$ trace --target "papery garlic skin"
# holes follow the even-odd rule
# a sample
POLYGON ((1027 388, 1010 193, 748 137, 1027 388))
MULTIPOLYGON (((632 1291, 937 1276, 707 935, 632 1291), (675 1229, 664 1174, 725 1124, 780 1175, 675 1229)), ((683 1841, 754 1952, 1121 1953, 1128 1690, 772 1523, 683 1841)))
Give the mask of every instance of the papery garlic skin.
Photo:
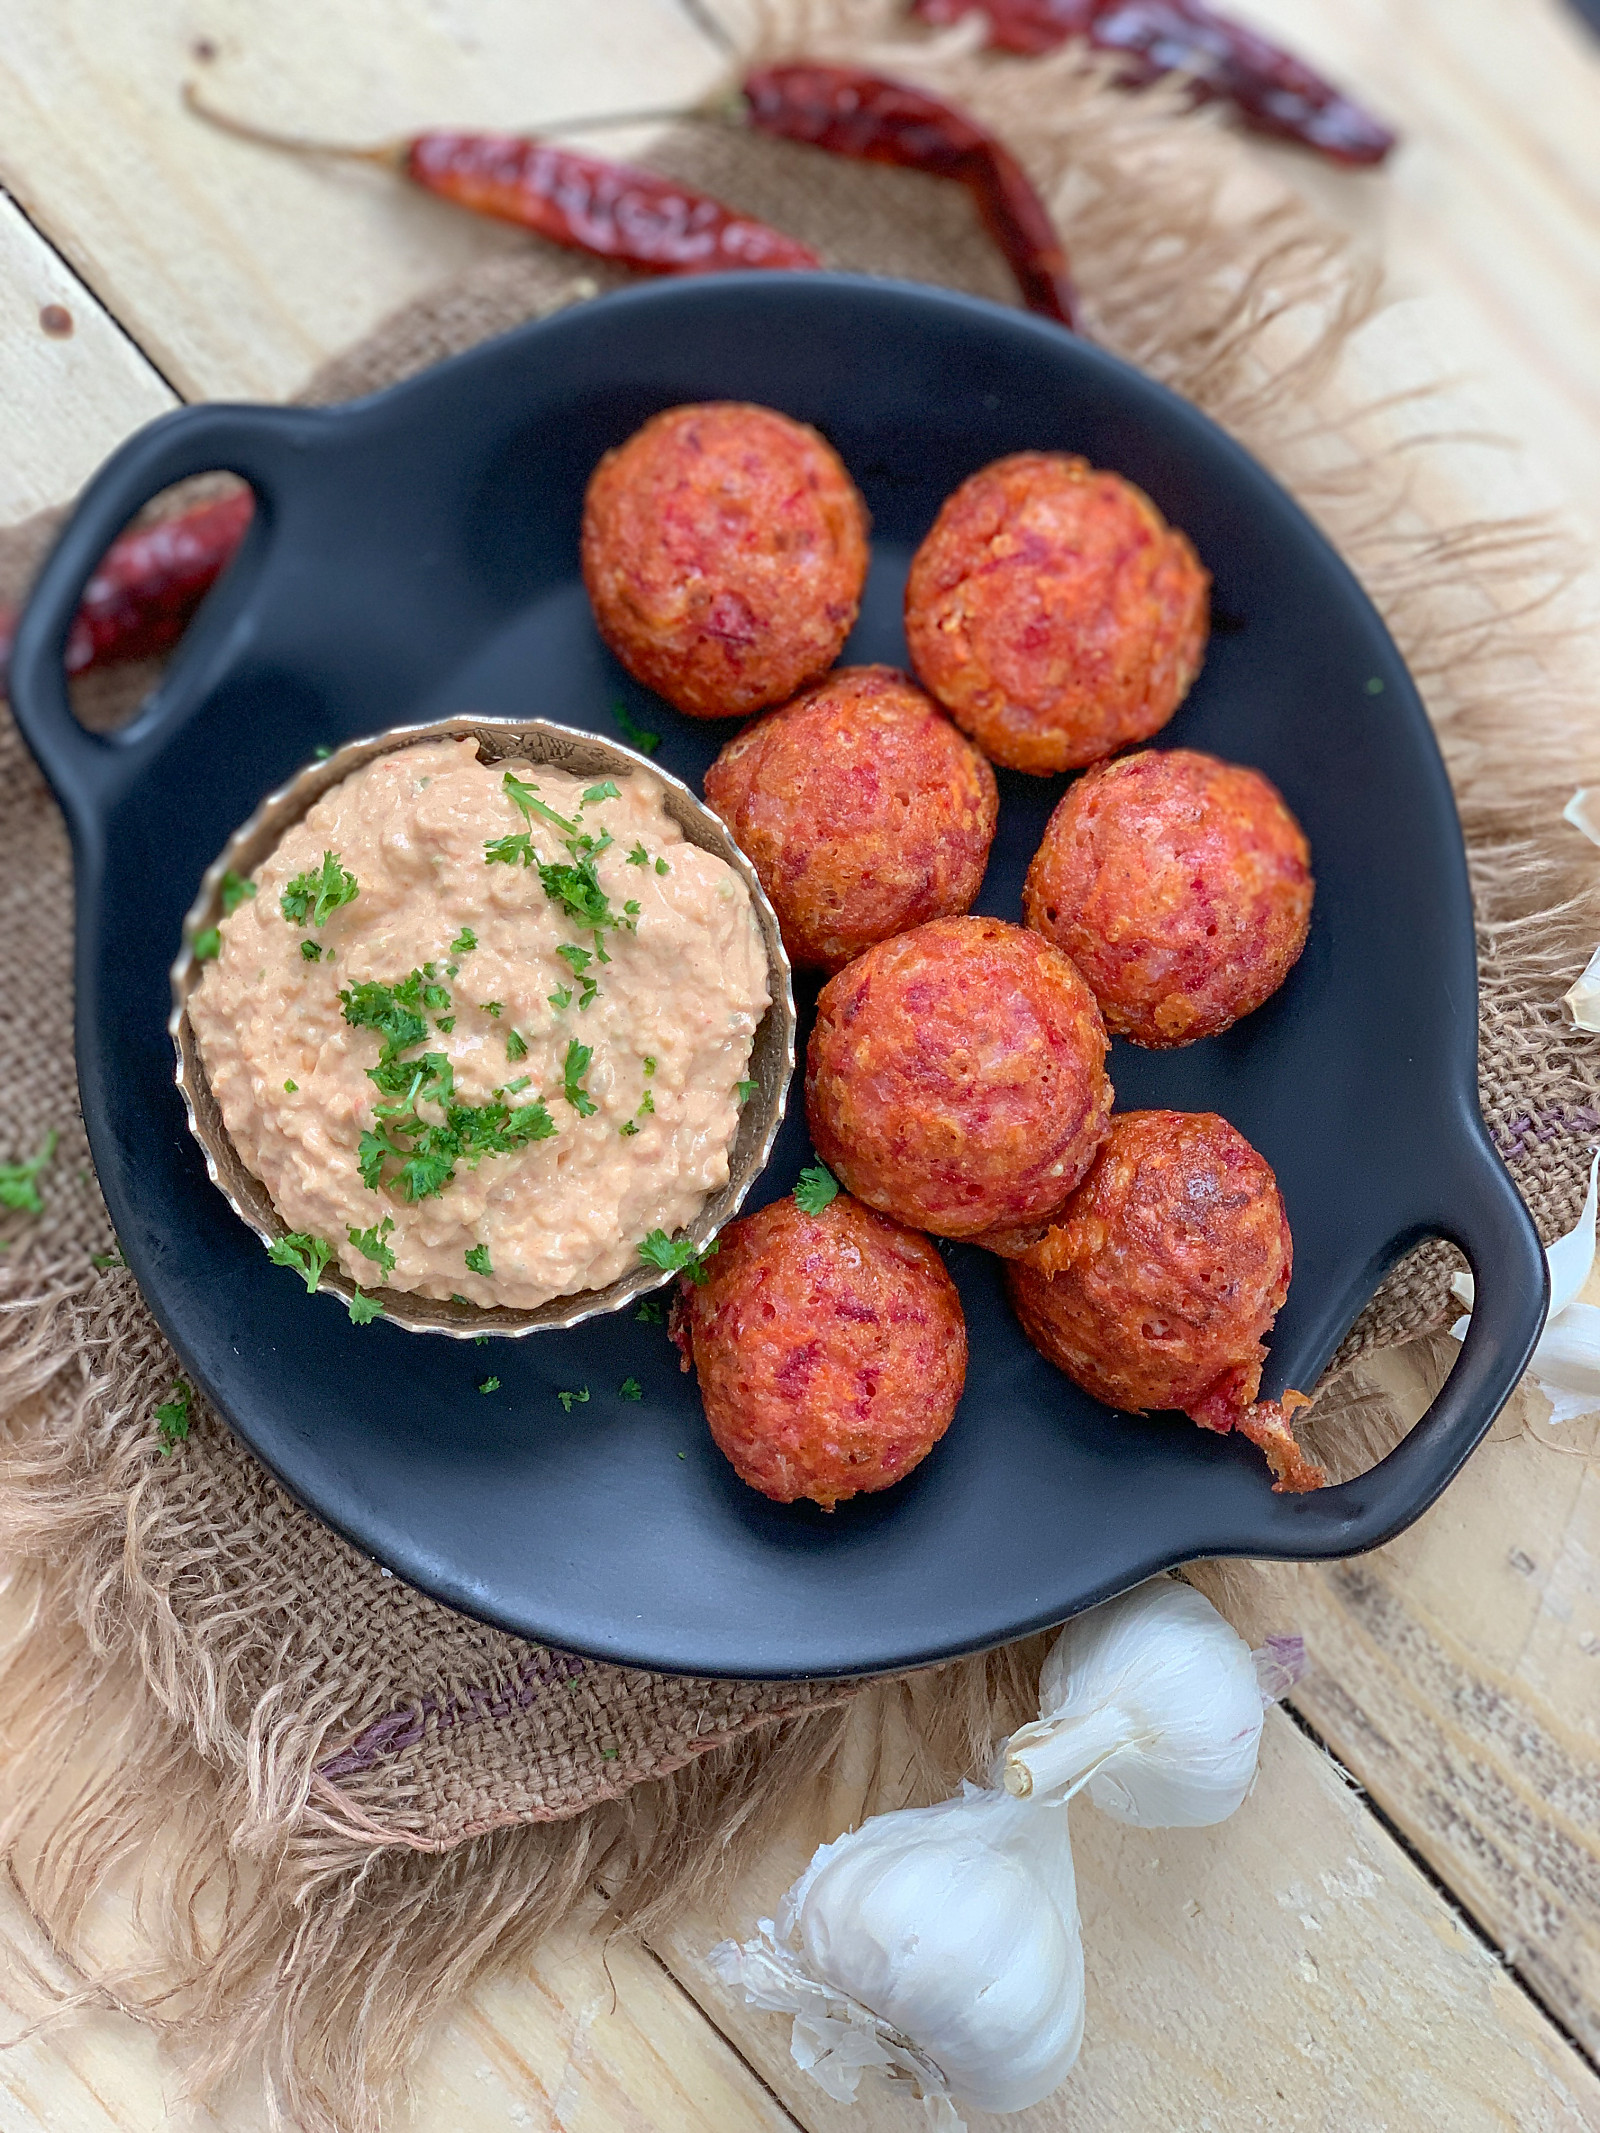
MULTIPOLYGON (((1527 1368, 1530 1375, 1551 1404, 1551 1423, 1562 1424, 1600 1411, 1600 1307, 1576 1301, 1591 1275, 1596 1255, 1597 1224, 1600 1220, 1600 1154, 1598 1150, 1592 1160, 1584 1207, 1574 1227, 1545 1248, 1550 1280, 1550 1298, 1545 1326, 1527 1368)), ((1465 1339, 1476 1290, 1471 1273, 1459 1272, 1452 1277, 1451 1290, 1470 1310, 1448 1329, 1457 1340, 1465 1339)))
POLYGON ((1200 1592, 1177 1580, 1159 1577, 1078 1617, 1063 1630, 1040 1672, 1040 1720, 1013 1733, 1005 1751, 1004 1782, 1014 1792, 1064 1800, 1085 1786, 1095 1804, 1114 1818, 1141 1827, 1200 1827, 1220 1822, 1237 1809, 1254 1785, 1265 1706, 1251 1649, 1200 1592))
MULTIPOLYGON (((862 2057, 917 2075, 919 2061, 941 2078, 956 2104, 997 2113, 1028 2108, 1058 2087, 1079 2057, 1084 2021, 1084 1964, 1073 1867, 1064 1809, 1023 1803, 1003 1792, 968 1786, 960 1796, 935 1806, 884 1813, 820 1849, 784 1900, 773 1938, 788 1988, 800 2000, 820 1989, 832 1997, 829 2047, 849 2063, 828 2070, 853 2091, 862 2057), (865 2010, 892 2034, 869 2043, 848 2007, 865 2010)), ((776 1991, 771 1955, 755 1942, 712 1951, 720 1974, 776 1991)), ((804 2037, 798 2008, 794 2052, 815 2058, 816 2022, 804 2037)), ((809 2068, 835 2094, 819 2063, 809 2068)))

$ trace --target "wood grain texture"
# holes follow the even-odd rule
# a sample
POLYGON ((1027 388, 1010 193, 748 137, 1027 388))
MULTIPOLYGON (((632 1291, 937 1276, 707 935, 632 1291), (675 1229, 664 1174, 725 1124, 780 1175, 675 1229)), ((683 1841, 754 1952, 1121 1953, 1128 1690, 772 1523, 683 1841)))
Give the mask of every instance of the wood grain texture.
POLYGON ((0 452, 0 523, 8 523, 67 500, 129 431, 176 405, 175 396, 145 358, 11 202, 0 197, 0 379, 4 380, 3 448, 0 452))
MULTIPOLYGON (((1489 1951, 1464 1927, 1320 1752, 1279 1713, 1268 1718, 1257 1790, 1232 1820, 1210 1831, 1142 1831, 1123 1828, 1081 1801, 1070 1812, 1087 1959, 1087 2032, 1080 2065, 1053 2097, 1019 2115, 971 2117, 971 2133, 1210 2133, 1271 2126, 1278 2133, 1572 2133, 1600 2127, 1600 2080, 1560 2039, 1489 1951)), ((748 2008, 710 1973, 704 1953, 723 1934, 746 1935, 807 1861, 813 1829, 801 1824, 773 1839, 759 1865, 716 1911, 689 1919, 658 1948, 683 1983, 794 2113, 816 2133, 912 2133, 920 2118, 905 2092, 868 2080, 851 2108, 832 2103, 788 2057, 789 2018, 748 2008)), ((821 1818, 831 1834, 859 1814, 860 1794, 842 1783, 821 1818)), ((864 1738, 869 1713, 861 1706, 854 1724, 864 1738)))
POLYGON ((288 397, 323 360, 363 335, 393 308, 480 258, 527 242, 516 230, 474 219, 382 170, 295 159, 223 137, 181 110, 181 83, 200 76, 214 101, 266 124, 335 141, 371 142, 437 125, 526 130, 550 114, 570 114, 602 95, 626 106, 690 101, 717 71, 716 55, 669 0, 613 0, 577 11, 558 0, 431 0, 399 10, 384 0, 279 0, 268 10, 244 0, 144 0, 130 8, 95 0, 8 0, 0 36, 0 180, 185 397, 288 397))

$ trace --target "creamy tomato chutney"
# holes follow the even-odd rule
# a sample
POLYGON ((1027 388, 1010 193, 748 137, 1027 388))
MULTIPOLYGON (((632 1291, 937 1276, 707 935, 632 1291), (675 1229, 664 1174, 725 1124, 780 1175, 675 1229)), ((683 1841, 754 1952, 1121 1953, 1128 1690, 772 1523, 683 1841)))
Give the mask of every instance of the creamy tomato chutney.
POLYGON ((639 1264, 639 1243, 652 1231, 678 1232, 726 1182, 755 1032, 769 1003, 767 959, 746 885, 723 860, 685 840, 648 773, 589 781, 523 761, 484 763, 471 739, 415 745, 375 759, 322 797, 228 902, 218 948, 187 1009, 228 1134, 290 1229, 324 1239, 359 1285, 522 1309, 607 1284, 639 1264))

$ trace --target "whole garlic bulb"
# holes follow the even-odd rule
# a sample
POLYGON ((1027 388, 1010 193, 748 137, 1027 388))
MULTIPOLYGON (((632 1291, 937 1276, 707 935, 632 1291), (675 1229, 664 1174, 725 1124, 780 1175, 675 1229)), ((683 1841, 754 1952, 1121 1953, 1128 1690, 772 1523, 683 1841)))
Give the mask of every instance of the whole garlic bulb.
POLYGON ((794 2056, 841 2101, 853 2097, 863 2064, 879 2064, 912 2081, 945 2126, 959 2125, 953 2105, 1000 2112, 1024 2109, 1054 2090, 1077 2060, 1083 2033, 1084 1965, 1066 1813, 970 1785, 940 1806, 885 1813, 820 1849, 784 1901, 777 1926, 760 1921, 758 1941, 711 1950, 713 1967, 755 2003, 796 2013, 794 2056))
POLYGON ((1256 1662, 1248 1646, 1202 1594, 1180 1581, 1163 1576, 1079 1616, 1063 1630, 1040 1672, 1040 1719, 1014 1732, 1003 1752, 1004 1784, 1016 1796, 1064 1800, 1084 1786, 1097 1806, 1120 1821, 1147 1827, 1205 1826, 1225 1819, 1243 1802, 1255 1780, 1265 1704, 1256 1662))

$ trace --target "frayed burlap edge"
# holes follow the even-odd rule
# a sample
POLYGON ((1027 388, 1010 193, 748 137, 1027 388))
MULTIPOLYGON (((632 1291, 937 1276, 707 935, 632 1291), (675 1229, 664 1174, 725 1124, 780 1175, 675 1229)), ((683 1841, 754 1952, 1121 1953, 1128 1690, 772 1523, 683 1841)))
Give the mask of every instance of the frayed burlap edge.
MULTIPOLYGON (((239 1695, 263 1663, 257 1641, 245 1667, 223 1592, 202 1655, 160 1542, 172 1470, 158 1459, 148 1414, 95 1400, 94 1306, 79 1275, 41 1256, 2 1277, 7 1332, 0 1381, 9 1427, 0 1502, 17 1628, 0 1659, 9 1809, 1 1830, 19 1887, 60 1951, 95 1978, 90 1994, 144 2015, 184 2049, 202 2086, 259 2056, 283 2110, 307 2127, 377 2127, 425 2024, 488 1968, 513 1961, 599 1881, 619 1916, 646 1925, 714 1879, 836 1752, 842 1712, 763 1713, 744 1737, 696 1747, 680 1769, 561 1819, 470 1834, 440 1853, 414 1819, 401 1768, 373 1786, 315 1775, 351 1717, 325 1682, 239 1695), (121 1872, 138 1883, 138 1965, 96 1965, 84 1930, 90 1898, 121 1872), (79 1379, 72 1399, 53 1398, 69 1353, 79 1379)), ((1204 405, 1291 484, 1356 564, 1423 684, 1448 754, 1469 839, 1482 933, 1485 1108, 1547 1236, 1572 1221, 1582 1190, 1575 1147, 1600 1121, 1591 1043, 1564 1029, 1556 1002, 1600 935, 1600 888, 1581 842, 1555 821, 1573 781, 1596 774, 1594 730, 1545 657, 1558 625, 1564 554, 1551 528, 1462 518, 1449 533, 1413 505, 1428 453, 1429 393, 1362 409, 1333 373, 1369 313, 1374 280, 1306 210, 1252 173, 1251 160, 1205 121, 1176 118, 1172 99, 1108 95, 1097 69, 1071 54, 1026 66, 981 59, 958 37, 873 57, 955 95, 1002 125, 1050 195, 1078 260, 1091 332, 1204 405)), ((833 263, 944 278, 1003 295, 954 198, 905 174, 850 172, 849 184, 916 217, 892 258, 854 250, 841 221, 841 176, 800 152, 697 131, 662 142, 652 158, 820 240, 833 263)), ((318 382, 317 398, 368 389, 606 280, 532 249, 479 270, 453 296, 417 305, 318 382)), ((968 1767, 1024 1700, 1034 1654, 1020 1646, 868 1694, 911 1705, 928 1790, 968 1767)), ((1341 1361, 1438 1324, 1447 1307, 1438 1251, 1399 1268, 1352 1334, 1341 1361)), ((890 28, 880 0, 784 9, 782 42, 824 54, 856 55, 890 28)), ((1381 1450, 1394 1425, 1338 1387, 1321 1402, 1316 1435, 1381 1450)), ((243 1457, 204 1417, 193 1457, 243 1457)))

